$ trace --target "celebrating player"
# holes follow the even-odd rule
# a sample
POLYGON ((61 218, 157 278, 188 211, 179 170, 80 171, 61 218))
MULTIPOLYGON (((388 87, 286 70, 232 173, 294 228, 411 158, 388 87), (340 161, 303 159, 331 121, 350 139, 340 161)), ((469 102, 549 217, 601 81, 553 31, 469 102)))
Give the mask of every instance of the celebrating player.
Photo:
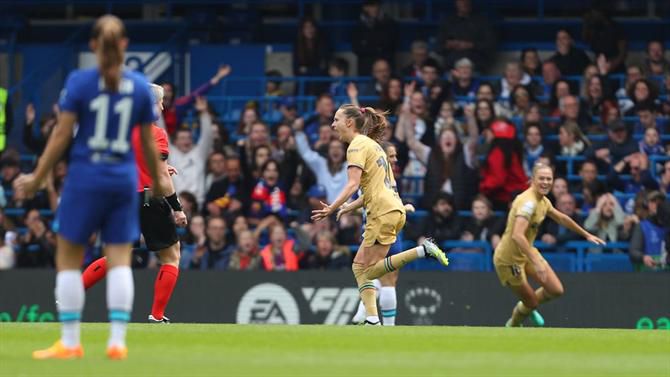
MULTIPOLYGON (((384 275, 374 282, 379 292, 379 302, 384 326, 394 326, 397 313, 397 303, 396 288, 399 274, 399 270, 395 270, 384 275)), ((382 142, 382 146, 393 171, 398 161, 398 157, 396 148, 391 142, 382 142)), ((363 196, 361 195, 353 202, 344 204, 337 213, 337 221, 344 214, 351 212, 363 206, 363 196)), ((396 241, 392 244, 389 250, 389 255, 394 255, 402 251, 402 232, 400 232, 397 237, 396 241)), ((363 323, 366 315, 365 308, 361 300, 358 310, 353 319, 353 323, 363 323)), ((411 204, 404 204, 405 212, 414 212, 416 208, 411 204)))
POLYGON ((415 259, 428 256, 436 259, 444 265, 449 264, 446 255, 432 241, 426 240, 422 245, 385 258, 398 233, 405 224, 405 209, 396 190, 395 180, 383 149, 378 143, 387 125, 387 121, 384 115, 369 107, 362 108, 352 105, 343 105, 336 112, 332 126, 338 134, 340 140, 349 144, 347 151, 348 173, 348 181, 343 190, 332 204, 324 204, 322 209, 313 211, 312 220, 317 221, 332 215, 360 188, 363 194, 363 200, 367 215, 363 242, 355 256, 352 268, 367 315, 365 325, 380 325, 376 304, 375 288, 372 280, 398 269, 415 259))
POLYGON ((80 341, 80 322, 85 296, 80 269, 83 259, 85 247, 91 234, 100 230, 108 265, 107 301, 111 326, 110 336, 107 346, 107 356, 111 359, 124 359, 128 356, 125 342, 127 323, 130 319, 134 293, 134 282, 130 267, 132 242, 138 239, 139 222, 137 208, 137 175, 130 140, 130 132, 135 125, 142 124, 141 135, 147 164, 152 177, 157 180, 157 154, 150 124, 157 117, 152 102, 152 96, 146 79, 143 75, 123 69, 124 55, 128 42, 122 21, 115 16, 107 15, 98 19, 93 28, 89 45, 96 55, 99 67, 73 71, 68 78, 60 98, 61 113, 47 146, 33 174, 21 176, 15 181, 15 189, 32 197, 74 137, 74 141, 70 154, 70 165, 65 181, 57 217, 59 229, 56 259, 57 274, 55 291, 60 321, 62 325, 61 338, 52 347, 32 353, 35 359, 61 359, 82 358, 84 353, 80 341), (74 128, 77 122, 79 126, 75 136, 74 128))
MULTIPOLYGON (((167 163, 169 151, 166 131, 154 124, 151 126, 153 136, 160 155, 157 161, 159 176, 159 181, 154 186, 143 157, 139 128, 135 128, 132 135, 132 142, 135 153, 135 159, 139 174, 139 180, 137 188, 140 198, 139 208, 141 233, 144 237, 147 249, 158 252, 161 267, 156 278, 154 288, 154 297, 151 312, 148 317, 148 321, 154 323, 169 323, 169 319, 163 314, 176 284, 179 272, 180 246, 176 226, 186 226, 187 221, 173 185, 167 163), (153 196, 147 195, 150 188, 153 192, 153 196)), ((104 277, 107 271, 107 257, 102 257, 90 264, 82 276, 85 289, 89 289, 104 277)), ((151 83, 157 114, 163 110, 163 87, 151 83)))
POLYGON ((500 242, 494 251, 494 266, 501 283, 511 289, 520 300, 514 308, 511 317, 505 325, 509 327, 520 326, 530 314, 533 323, 538 326, 544 326, 544 320, 536 309, 539 305, 562 295, 564 291, 561 281, 533 243, 542 222, 548 216, 561 225, 568 228, 593 243, 603 245, 604 241, 589 233, 577 224, 568 216, 555 209, 546 196, 551 190, 553 182, 553 170, 547 165, 536 163, 532 171, 531 186, 515 198, 509 211, 506 228, 500 242), (527 274, 542 286, 534 291, 527 279, 527 274))

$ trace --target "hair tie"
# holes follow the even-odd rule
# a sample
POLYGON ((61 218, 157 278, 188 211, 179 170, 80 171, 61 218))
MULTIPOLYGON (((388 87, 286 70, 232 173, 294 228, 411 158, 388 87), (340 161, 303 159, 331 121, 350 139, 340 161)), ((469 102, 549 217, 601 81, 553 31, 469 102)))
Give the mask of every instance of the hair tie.
POLYGON ((361 107, 360 110, 361 114, 365 114, 366 110, 365 107, 361 107))

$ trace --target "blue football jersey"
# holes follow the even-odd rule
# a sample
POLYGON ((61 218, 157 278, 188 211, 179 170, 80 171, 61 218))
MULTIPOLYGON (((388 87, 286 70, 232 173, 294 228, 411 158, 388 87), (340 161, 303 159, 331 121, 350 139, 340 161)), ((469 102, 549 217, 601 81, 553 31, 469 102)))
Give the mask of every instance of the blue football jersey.
POLYGON ((104 81, 97 68, 72 71, 68 78, 59 100, 61 111, 76 113, 78 123, 70 154, 70 166, 65 186, 86 187, 126 185, 137 180, 137 175, 134 156, 131 143, 132 128, 139 124, 149 124, 157 118, 152 94, 146 78, 140 73, 124 70, 117 92, 112 92, 105 89, 104 81))

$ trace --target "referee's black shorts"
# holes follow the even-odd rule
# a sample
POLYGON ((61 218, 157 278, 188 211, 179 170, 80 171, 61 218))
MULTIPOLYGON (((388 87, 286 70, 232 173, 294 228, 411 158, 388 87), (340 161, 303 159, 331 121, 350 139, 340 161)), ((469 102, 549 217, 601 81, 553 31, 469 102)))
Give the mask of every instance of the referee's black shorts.
POLYGON ((148 250, 156 252, 173 245, 178 242, 177 228, 170 205, 164 197, 153 197, 147 200, 143 192, 140 192, 140 222, 141 232, 143 236, 148 250))

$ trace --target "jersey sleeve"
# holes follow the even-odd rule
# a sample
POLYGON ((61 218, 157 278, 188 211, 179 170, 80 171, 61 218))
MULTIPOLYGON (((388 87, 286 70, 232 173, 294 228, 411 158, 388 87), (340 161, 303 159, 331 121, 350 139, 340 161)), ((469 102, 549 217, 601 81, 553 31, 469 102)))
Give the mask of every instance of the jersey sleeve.
POLYGON ((347 162, 349 167, 354 166, 364 169, 365 165, 365 146, 362 139, 359 138, 351 143, 347 150, 347 162))
POLYGON ((167 160, 169 154, 169 150, 167 136, 165 131, 161 128, 154 125, 152 129, 157 148, 163 160, 167 160))
POLYGON ((65 85, 60 94, 59 101, 59 106, 61 111, 65 111, 75 113, 79 113, 81 102, 79 95, 82 91, 77 89, 78 83, 78 71, 73 71, 75 72, 70 73, 66 81, 65 85))
POLYGON ((524 199, 519 205, 516 212, 516 217, 522 217, 530 221, 531 218, 535 212, 538 203, 531 199, 524 199))
POLYGON ((138 124, 150 124, 158 119, 158 115, 155 108, 153 99, 153 95, 146 80, 138 79, 138 94, 137 98, 139 107, 138 108, 138 124))

